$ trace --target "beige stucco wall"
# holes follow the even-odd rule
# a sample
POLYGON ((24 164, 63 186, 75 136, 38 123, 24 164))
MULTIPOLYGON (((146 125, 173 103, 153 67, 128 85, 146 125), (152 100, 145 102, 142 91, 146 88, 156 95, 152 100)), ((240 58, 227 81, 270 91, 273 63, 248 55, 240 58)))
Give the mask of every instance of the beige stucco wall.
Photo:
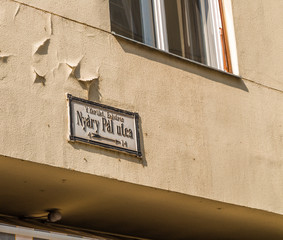
POLYGON ((279 0, 274 1, 262 0, 264 1, 240 0, 232 0, 235 30, 238 50, 239 66, 241 75, 245 78, 278 90, 283 91, 283 82, 282 78, 283 74, 283 69, 281 66, 283 50, 282 40, 283 36, 283 29, 279 26, 282 26, 283 22, 282 14, 283 2, 279 0))
POLYGON ((263 31, 259 31, 263 21, 260 17, 260 11, 264 12, 264 19, 280 17, 276 4, 271 4, 266 0, 259 4, 256 19, 248 15, 255 5, 254 1, 233 1, 234 18, 240 70, 243 80, 203 67, 199 66, 113 36, 109 31, 109 18, 108 1, 81 1, 79 9, 75 1, 26 1, 22 4, 9 0, 1 0, 0 31, 1 36, 0 47, 0 133, 0 154, 6 156, 55 166, 134 183, 270 211, 282 214, 283 182, 282 174, 283 170, 283 105, 282 84, 280 63, 283 53, 279 51, 280 46, 280 38, 273 40, 274 44, 265 45, 265 40, 273 30, 282 35, 283 30, 278 29, 276 24, 263 31), (79 97, 139 113, 141 118, 142 145, 144 156, 142 160, 128 155, 77 143, 68 143, 67 107, 65 95, 67 92, 79 97), (80 78, 99 78, 91 82, 79 81, 72 71, 80 61, 80 78), (269 53, 268 58, 261 58, 261 53, 269 53), (250 39, 262 39, 256 44, 250 39))

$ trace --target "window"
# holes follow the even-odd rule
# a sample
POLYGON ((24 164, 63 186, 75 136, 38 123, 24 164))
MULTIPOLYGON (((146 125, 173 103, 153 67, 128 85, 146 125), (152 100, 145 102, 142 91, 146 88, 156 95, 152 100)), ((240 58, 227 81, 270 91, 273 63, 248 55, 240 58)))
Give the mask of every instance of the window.
POLYGON ((173 54, 231 73, 238 74, 238 69, 232 13, 230 0, 110 0, 111 27, 113 32, 120 35, 173 54))

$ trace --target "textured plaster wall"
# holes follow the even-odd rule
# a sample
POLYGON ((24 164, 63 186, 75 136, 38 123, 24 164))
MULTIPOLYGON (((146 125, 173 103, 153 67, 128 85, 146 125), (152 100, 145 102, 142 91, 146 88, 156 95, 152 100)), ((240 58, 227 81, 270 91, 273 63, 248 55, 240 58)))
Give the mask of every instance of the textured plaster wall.
POLYGON ((71 19, 73 21, 77 21, 77 22, 101 29, 101 30, 110 31, 110 26, 108 6, 109 3, 108 0, 59 0, 61 1, 53 0, 16 0, 15 2, 22 3, 32 7, 40 9, 46 12, 50 12, 53 14, 61 16, 67 19, 71 19))
MULTIPOLYGON (((0 154, 21 159, 65 168, 134 183, 276 212, 283 214, 282 200, 283 196, 283 126, 283 99, 282 90, 273 88, 281 85, 279 76, 272 74, 270 69, 277 68, 280 74, 280 62, 273 63, 280 53, 272 55, 260 68, 250 58, 258 59, 255 53, 266 50, 253 44, 246 48, 247 40, 253 33, 246 30, 257 27, 241 24, 247 33, 243 35, 239 26, 242 20, 239 16, 247 14, 250 9, 243 4, 233 2, 240 64, 240 71, 244 78, 238 79, 158 52, 113 36, 109 32, 109 14, 107 1, 82 1, 77 11, 76 1, 55 3, 51 1, 22 1, 26 4, 20 4, 14 1, 1 0, 0 17, 0 133, 0 154), (141 117, 142 146, 144 158, 140 160, 131 156, 77 143, 67 143, 67 107, 65 95, 67 92, 79 97, 139 113, 141 117), (267 74, 263 79, 260 73, 266 70, 267 74)), ((261 25, 255 19, 253 24, 261 25)))
POLYGON ((270 87, 283 91, 283 82, 282 78, 283 74, 283 69, 281 65, 283 54, 283 46, 282 42, 283 34, 283 20, 282 15, 283 1, 279 0, 272 1, 264 0, 232 0, 235 32, 237 43, 240 74, 245 78, 270 87))

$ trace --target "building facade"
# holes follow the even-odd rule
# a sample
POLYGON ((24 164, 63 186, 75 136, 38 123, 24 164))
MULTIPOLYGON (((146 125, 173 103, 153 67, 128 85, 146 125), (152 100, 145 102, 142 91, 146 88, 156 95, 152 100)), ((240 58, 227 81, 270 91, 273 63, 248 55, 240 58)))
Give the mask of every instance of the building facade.
MULTIPOLYGON (((281 39, 283 35, 282 1, 223 0, 220 10, 210 12, 213 1, 176 1, 176 5, 169 1, 59 0, 0 0, 0 142, 0 209, 3 235, 12 233, 7 226, 21 226, 29 228, 48 229, 53 232, 76 231, 75 235, 98 239, 283 239, 283 86, 281 62, 283 55, 281 39), (110 143, 98 143, 101 139, 85 142, 70 139, 71 118, 67 94, 88 101, 98 103, 100 109, 126 111, 114 114, 121 117, 125 112, 137 114, 133 136, 126 129, 124 134, 138 143, 139 150, 124 151, 128 146, 113 148, 110 143), (47 215, 56 210, 60 212, 62 219, 52 224, 47 215), (121 19, 126 10, 125 22, 129 24, 126 28, 121 19), (213 32, 218 33, 219 26, 224 32, 217 37, 213 32), (179 25, 175 27, 173 19, 178 19, 179 25), (134 15, 138 6, 140 16, 134 15), (141 4, 132 7, 133 2, 141 4), (211 25, 214 20, 220 24, 211 25), (203 17, 207 16, 206 26, 203 17), (203 34, 196 37, 195 32, 203 34)), ((30 234, 26 239, 44 238, 30 234)), ((84 121, 76 115, 73 121, 84 121)), ((49 239, 57 239, 55 233, 49 239)))

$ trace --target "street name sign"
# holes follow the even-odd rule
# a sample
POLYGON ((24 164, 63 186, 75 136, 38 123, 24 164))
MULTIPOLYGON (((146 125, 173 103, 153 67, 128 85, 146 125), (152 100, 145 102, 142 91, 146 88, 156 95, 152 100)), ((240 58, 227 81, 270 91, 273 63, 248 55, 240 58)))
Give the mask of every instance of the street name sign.
POLYGON ((123 152, 141 157, 142 156, 140 147, 139 124, 139 114, 131 112, 94 102, 72 96, 71 94, 67 94, 69 121, 69 140, 90 144, 109 149, 123 152))

